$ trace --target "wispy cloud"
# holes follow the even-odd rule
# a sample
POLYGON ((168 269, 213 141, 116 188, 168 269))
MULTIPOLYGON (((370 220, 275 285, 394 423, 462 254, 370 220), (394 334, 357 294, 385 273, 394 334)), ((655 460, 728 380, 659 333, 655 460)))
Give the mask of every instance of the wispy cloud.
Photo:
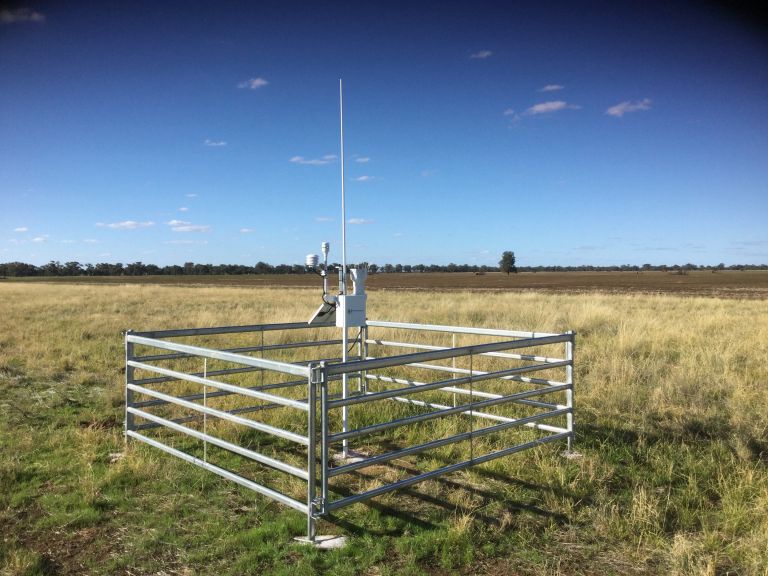
POLYGON ((645 99, 633 102, 631 101, 625 101, 611 107, 606 110, 605 114, 615 117, 621 117, 627 113, 639 111, 651 110, 651 100, 645 97, 645 99))
POLYGON ((326 155, 320 158, 314 158, 312 159, 301 156, 294 156, 289 159, 290 162, 298 164, 307 165, 319 166, 320 165, 326 165, 333 162, 337 159, 337 155, 326 155))
POLYGON ((356 225, 369 224, 374 222, 375 221, 371 219, 361 218, 350 218, 347 222, 352 225, 356 225))
POLYGON ((492 56, 493 52, 489 50, 480 50, 470 54, 470 59, 486 59, 492 56))
POLYGON ((179 245, 189 245, 194 244, 203 245, 208 244, 208 240, 171 240, 163 242, 166 244, 179 245))
POLYGON ((580 106, 568 103, 564 101, 549 101, 547 102, 539 103, 532 106, 525 111, 524 114, 529 116, 543 114, 547 114, 569 109, 579 109, 580 106))
POLYGON ((519 121, 520 116, 513 108, 508 108, 503 111, 503 116, 508 120, 511 125, 519 121))
POLYGON ((178 209, 179 212, 188 212, 190 208, 186 207, 183 206, 178 209))
POLYGON ((32 239, 31 241, 37 243, 41 243, 46 242, 47 238, 48 237, 44 235, 42 236, 38 236, 32 239))
POLYGON ((260 77, 256 77, 240 82, 238 85, 239 88, 244 89, 256 90, 265 86, 270 83, 265 79, 260 77))
POLYGON ((315 217, 315 221, 318 222, 329 222, 333 221, 333 218, 324 216, 317 216, 319 217, 315 217))
POLYGON ((550 92, 562 90, 564 89, 564 86, 557 84, 548 84, 543 87, 538 91, 543 92, 550 92))
POLYGON ((203 145, 210 147, 223 147, 227 146, 227 142, 222 140, 219 140, 205 139, 203 143, 203 145))
POLYGON ((197 198, 198 196, 198 194, 194 193, 187 193, 185 196, 189 198, 197 198))
POLYGON ((368 182, 373 180, 376 178, 373 176, 367 175, 363 175, 358 177, 354 178, 355 181, 360 182, 368 182))
POLYGON ((166 223, 171 227, 171 231, 178 232, 208 232, 212 228, 208 225, 194 225, 190 222, 181 220, 174 219, 166 223))
POLYGON ((367 163, 371 160, 370 159, 369 157, 364 157, 360 156, 355 158, 355 162, 360 163, 367 163))
POLYGON ((4 24, 8 24, 28 22, 35 22, 39 23, 45 21, 45 15, 41 13, 25 7, 14 9, 6 9, 0 10, 0 23, 4 24))
POLYGON ((141 222, 130 220, 125 221, 112 223, 102 223, 100 222, 95 225, 98 227, 105 227, 113 229, 117 229, 130 230, 149 227, 154 226, 155 223, 152 221, 141 222))
POLYGON ((244 233, 250 233, 255 232, 255 229, 251 228, 241 228, 240 231, 240 233, 246 234, 244 233))
POLYGON ((21 233, 28 232, 28 227, 22 226, 23 227, 18 227, 14 229, 14 232, 21 233))
POLYGON ((83 238, 83 243, 92 244, 96 244, 100 242, 96 239, 88 238, 84 239, 83 238))

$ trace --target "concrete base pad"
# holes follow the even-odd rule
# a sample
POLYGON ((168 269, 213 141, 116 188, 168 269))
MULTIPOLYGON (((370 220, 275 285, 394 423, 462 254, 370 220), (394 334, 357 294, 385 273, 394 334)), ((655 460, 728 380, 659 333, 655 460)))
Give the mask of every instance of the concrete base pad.
POLYGON ((583 458, 582 454, 575 451, 564 451, 562 454, 563 457, 570 460, 579 459, 583 458))
POLYGON ((313 542, 306 537, 296 537, 294 540, 301 543, 311 545, 322 550, 341 548, 345 546, 347 542, 346 536, 322 535, 324 536, 317 536, 313 542))
POLYGON ((332 459, 337 462, 340 462, 345 464, 359 462, 368 458, 367 455, 360 452, 352 451, 350 450, 346 458, 343 457, 342 453, 337 453, 332 456, 332 459))

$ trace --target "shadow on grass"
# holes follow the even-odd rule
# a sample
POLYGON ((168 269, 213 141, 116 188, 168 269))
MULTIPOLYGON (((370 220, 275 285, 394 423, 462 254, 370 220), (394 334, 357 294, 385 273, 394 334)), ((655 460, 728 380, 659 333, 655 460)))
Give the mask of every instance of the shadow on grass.
MULTIPOLYGON (((396 490, 397 493, 413 500, 409 502, 403 499, 403 506, 398 508, 378 502, 375 498, 365 501, 365 505, 383 515, 394 517, 401 521, 402 525, 391 529, 372 529, 347 518, 343 518, 336 514, 329 514, 325 520, 356 536, 372 535, 383 536, 399 536, 411 525, 427 530, 438 530, 444 527, 444 521, 458 511, 467 514, 486 525, 504 529, 505 521, 501 512, 506 512, 511 515, 530 514, 561 526, 569 523, 570 519, 566 515, 548 510, 528 502, 516 501, 507 501, 497 492, 462 483, 446 476, 433 479, 446 491, 455 491, 464 490, 481 499, 479 503, 475 500, 471 506, 452 503, 446 499, 424 493, 413 487, 407 487, 396 490), (497 503, 500 507, 493 516, 482 512, 481 509, 497 503)), ((579 498, 558 488, 541 484, 536 484, 482 468, 476 467, 473 471, 481 476, 537 492, 549 492, 578 501, 583 505, 588 504, 583 497, 579 498)), ((402 463, 389 462, 389 466, 412 475, 416 475, 424 472, 402 463)), ((342 497, 352 496, 356 493, 345 486, 333 486, 332 491, 342 497)), ((361 480, 369 480, 377 478, 376 474, 367 474, 358 470, 349 474, 361 480)), ((451 462, 446 458, 439 458, 446 463, 451 462)))

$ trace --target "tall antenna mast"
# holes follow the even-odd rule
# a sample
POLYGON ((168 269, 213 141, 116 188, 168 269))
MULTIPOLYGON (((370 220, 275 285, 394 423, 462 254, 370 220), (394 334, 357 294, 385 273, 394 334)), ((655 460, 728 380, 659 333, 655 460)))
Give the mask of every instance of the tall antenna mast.
MULTIPOLYGON (((341 182, 342 250, 342 272, 340 276, 340 295, 346 295, 347 270, 346 259, 346 220, 345 197, 344 158, 343 104, 343 90, 342 79, 339 79, 340 126, 340 148, 341 182)), ((340 296, 340 302, 345 308, 343 315, 342 340, 342 360, 345 364, 348 360, 348 316, 346 312, 346 296, 340 296)), ((344 373, 342 377, 342 396, 345 400, 348 396, 348 374, 344 373)), ((342 423, 343 431, 347 432, 348 424, 348 406, 343 406, 342 411, 342 423)), ((347 458, 349 454, 348 440, 344 439, 342 443, 342 458, 347 458)))
POLYGON ((346 291, 347 268, 346 261, 346 220, 345 197, 345 176, 344 153, 343 107, 343 92, 342 79, 339 79, 340 124, 340 153, 341 175, 341 193, 342 239, 342 272, 340 280, 340 293, 345 295, 346 291))

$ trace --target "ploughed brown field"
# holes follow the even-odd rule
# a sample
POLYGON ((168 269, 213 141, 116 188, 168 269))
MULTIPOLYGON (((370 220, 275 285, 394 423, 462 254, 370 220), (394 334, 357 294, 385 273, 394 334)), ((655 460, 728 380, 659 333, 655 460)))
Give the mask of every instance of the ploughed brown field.
MULTIPOLYGON (((681 295, 760 299, 768 299, 768 271, 694 271, 683 275, 672 272, 527 272, 507 275, 502 273, 380 273, 370 276, 367 285, 368 289, 443 290, 535 291, 576 293, 591 292, 624 293, 667 293, 681 295)), ((320 287, 320 279, 315 274, 299 275, 216 275, 194 276, 46 277, 3 280, 12 281, 95 283, 146 283, 150 284, 281 287, 320 287)), ((336 275, 331 274, 329 285, 335 291, 336 275)))

